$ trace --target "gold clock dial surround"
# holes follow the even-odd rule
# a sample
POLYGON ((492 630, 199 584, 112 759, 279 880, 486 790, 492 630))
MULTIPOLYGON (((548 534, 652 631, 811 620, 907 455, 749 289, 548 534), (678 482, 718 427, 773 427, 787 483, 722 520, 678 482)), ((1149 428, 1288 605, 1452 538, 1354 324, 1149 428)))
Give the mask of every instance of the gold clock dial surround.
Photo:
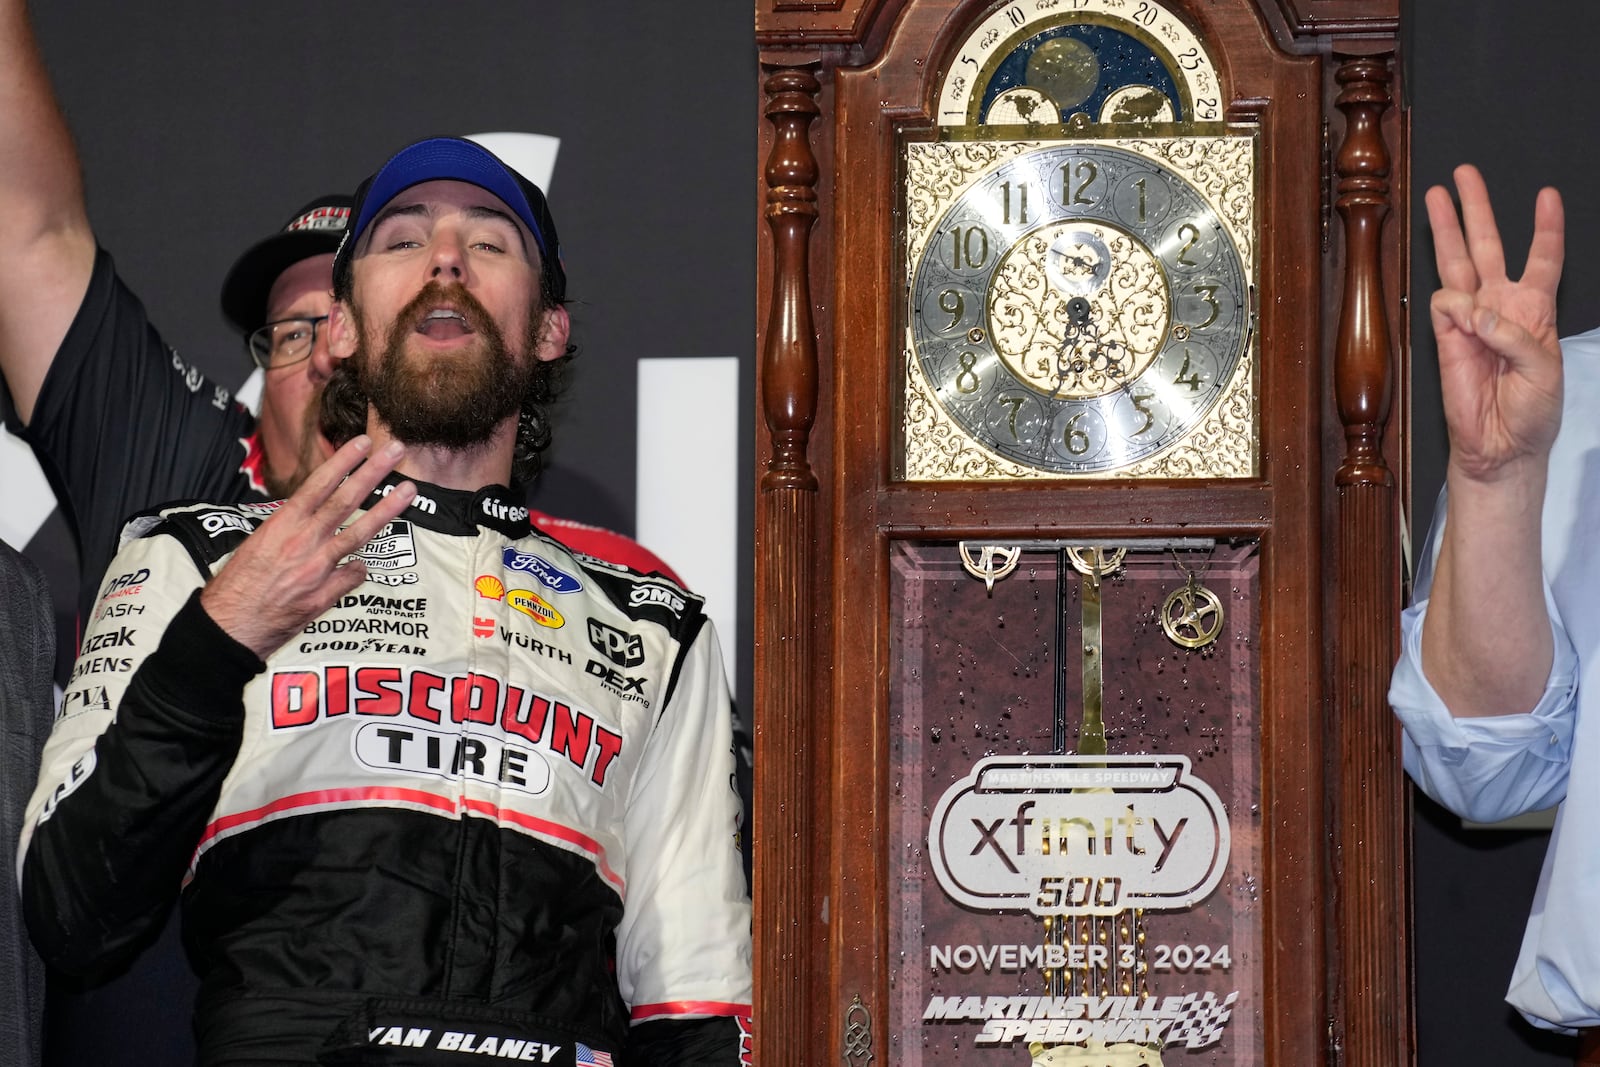
POLYGON ((906 144, 908 312, 907 317, 904 475, 911 480, 1102 476, 1165 477, 1243 477, 1255 474, 1253 235, 1253 136, 1237 135, 1037 141, 937 141, 906 144))

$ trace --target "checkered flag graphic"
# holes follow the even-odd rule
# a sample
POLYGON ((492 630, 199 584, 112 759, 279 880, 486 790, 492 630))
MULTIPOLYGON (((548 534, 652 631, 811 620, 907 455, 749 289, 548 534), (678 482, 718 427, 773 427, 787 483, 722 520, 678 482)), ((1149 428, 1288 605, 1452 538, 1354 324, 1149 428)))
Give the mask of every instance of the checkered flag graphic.
POLYGON ((1225 1025, 1231 1016, 1231 1008, 1239 996, 1236 991, 1219 1000, 1215 993, 1208 991, 1201 993, 1188 993, 1183 999, 1181 1013, 1167 1033, 1166 1047, 1183 1045, 1190 1049, 1204 1048, 1219 1041, 1223 1035, 1225 1025))

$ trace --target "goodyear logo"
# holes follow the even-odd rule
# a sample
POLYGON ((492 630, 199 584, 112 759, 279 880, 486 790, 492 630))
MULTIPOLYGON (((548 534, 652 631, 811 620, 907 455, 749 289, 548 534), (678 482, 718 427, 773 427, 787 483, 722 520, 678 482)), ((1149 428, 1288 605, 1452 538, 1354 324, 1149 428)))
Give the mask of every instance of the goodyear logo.
POLYGON ((515 589, 507 592, 505 600, 513 608, 527 615, 540 625, 551 628, 561 628, 565 621, 563 616, 547 602, 531 590, 515 589))

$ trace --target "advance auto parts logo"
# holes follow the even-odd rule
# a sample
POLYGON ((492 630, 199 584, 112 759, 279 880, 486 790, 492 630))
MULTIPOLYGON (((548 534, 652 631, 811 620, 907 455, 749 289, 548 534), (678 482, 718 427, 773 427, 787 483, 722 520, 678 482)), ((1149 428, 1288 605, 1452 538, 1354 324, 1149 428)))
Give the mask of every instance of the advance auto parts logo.
POLYGON ((1129 908, 1172 910, 1189 908, 1209 895, 1220 882, 1231 846, 1227 816, 1214 790, 1193 775, 1186 756, 1065 756, 989 757, 978 762, 969 776, 951 786, 933 809, 928 832, 931 865, 944 892, 963 905, 985 911, 1029 911, 1036 915, 1112 915, 1129 908))

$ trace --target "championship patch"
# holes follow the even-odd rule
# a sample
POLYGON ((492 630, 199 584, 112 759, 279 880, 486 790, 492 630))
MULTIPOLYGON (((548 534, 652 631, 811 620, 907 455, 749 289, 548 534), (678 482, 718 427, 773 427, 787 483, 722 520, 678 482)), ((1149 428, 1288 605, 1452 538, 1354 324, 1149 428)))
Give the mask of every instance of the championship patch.
POLYGON ((415 566, 417 562, 411 522, 397 519, 385 525, 357 554, 365 563, 369 571, 392 571, 415 566))

